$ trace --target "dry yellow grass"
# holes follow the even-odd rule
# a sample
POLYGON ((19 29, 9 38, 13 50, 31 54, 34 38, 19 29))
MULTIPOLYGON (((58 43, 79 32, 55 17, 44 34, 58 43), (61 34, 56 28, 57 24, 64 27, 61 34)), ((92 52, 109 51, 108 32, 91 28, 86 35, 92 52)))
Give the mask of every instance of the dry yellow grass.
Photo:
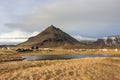
MULTIPOLYGON (((120 80, 120 59, 118 58, 87 58, 83 59, 79 59, 63 60, 58 60, 34 61, 22 62, 18 62, 7 64, 2 64, 0 63, 0 80, 120 80)), ((117 53, 114 49, 110 49, 107 51, 102 51, 98 49, 79 50, 72 50, 54 49, 51 51, 44 51, 44 50, 32 52, 22 52, 24 53, 17 52, 13 50, 0 50, 0 62, 8 61, 15 60, 22 60, 22 56, 31 55, 40 55, 44 54, 48 55, 55 54, 107 54, 111 56, 120 56, 120 51, 117 51, 117 53)))
POLYGON ((37 61, 19 62, 17 62, 9 64, 0 64, 0 80, 120 80, 120 59, 118 58, 86 58, 84 59, 80 59, 62 60, 55 60, 37 61))

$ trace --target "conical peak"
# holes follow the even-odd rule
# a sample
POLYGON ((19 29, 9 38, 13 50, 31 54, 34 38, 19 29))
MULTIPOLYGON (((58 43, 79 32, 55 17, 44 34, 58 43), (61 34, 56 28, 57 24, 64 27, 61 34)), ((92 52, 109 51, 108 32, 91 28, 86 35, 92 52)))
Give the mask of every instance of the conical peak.
POLYGON ((25 46, 23 45, 30 46, 28 45, 32 46, 36 45, 40 47, 58 47, 66 45, 72 45, 73 46, 75 44, 79 44, 79 42, 75 39, 71 37, 71 36, 60 29, 55 27, 55 26, 52 25, 50 26, 39 34, 33 37, 28 39, 29 40, 25 42, 20 44, 20 46, 25 46))
POLYGON ((59 31, 60 29, 55 27, 55 26, 52 25, 48 27, 45 31, 49 32, 54 31, 59 31))
POLYGON ((54 25, 50 25, 50 27, 56 27, 54 25))
POLYGON ((54 25, 51 25, 47 28, 53 29, 57 29, 56 28, 54 25))

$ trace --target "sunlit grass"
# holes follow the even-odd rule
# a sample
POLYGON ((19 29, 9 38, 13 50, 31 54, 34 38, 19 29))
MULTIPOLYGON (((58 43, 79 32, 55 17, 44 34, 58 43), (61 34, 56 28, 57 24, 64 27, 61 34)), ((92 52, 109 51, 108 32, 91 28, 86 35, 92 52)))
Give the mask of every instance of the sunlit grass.
MULTIPOLYGON (((4 64, 0 63, 0 80, 50 80, 48 79, 55 80, 93 80, 120 80, 120 59, 118 58, 86 58, 82 59, 78 59, 62 60, 49 60, 31 61, 25 61, 15 62, 8 64, 4 64)), ((43 55, 60 54, 107 54, 111 56, 120 56, 120 51, 116 51, 113 49, 109 49, 108 51, 104 51, 97 49, 90 49, 76 50, 70 49, 72 50, 66 49, 54 49, 50 50, 42 50, 30 52, 17 52, 14 50, 0 50, 0 62, 8 61, 15 60, 13 61, 22 60, 22 56, 33 55, 43 55)))
POLYGON ((118 58, 87 58, 83 59, 79 59, 63 60, 55 60, 37 61, 19 62, 17 62, 9 64, 0 64, 0 80, 50 80, 48 79, 55 80, 120 80, 120 59, 118 58))

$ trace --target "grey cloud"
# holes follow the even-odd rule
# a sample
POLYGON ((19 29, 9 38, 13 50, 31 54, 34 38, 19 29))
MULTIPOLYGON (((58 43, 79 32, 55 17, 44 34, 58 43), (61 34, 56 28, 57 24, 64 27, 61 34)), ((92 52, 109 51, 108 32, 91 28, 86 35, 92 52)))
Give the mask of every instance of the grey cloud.
POLYGON ((53 24, 54 24, 59 27, 63 29, 68 32, 76 34, 87 35, 93 36, 100 35, 108 35, 108 34, 112 35, 113 33, 115 34, 117 34, 118 32, 117 30, 120 29, 120 4, 119 6, 120 0, 68 0, 62 0, 60 1, 55 1, 51 3, 48 4, 48 3, 41 7, 37 9, 34 13, 27 15, 22 18, 22 20, 19 20, 14 23, 9 24, 8 26, 11 27, 18 28, 22 30, 31 31, 37 30, 42 31, 40 30, 47 26, 53 24), (115 32, 111 30, 116 30, 116 32, 116 33, 115 32))

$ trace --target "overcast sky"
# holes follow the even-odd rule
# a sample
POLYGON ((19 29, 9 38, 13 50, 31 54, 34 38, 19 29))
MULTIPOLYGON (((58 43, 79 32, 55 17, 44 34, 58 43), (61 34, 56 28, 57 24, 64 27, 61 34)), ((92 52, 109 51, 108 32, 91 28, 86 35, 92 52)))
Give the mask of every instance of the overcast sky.
POLYGON ((120 33, 120 0, 0 0, 0 44, 6 44, 11 42, 12 43, 18 43, 27 40, 28 37, 33 36, 37 34, 42 31, 50 25, 52 24, 73 36, 83 39, 99 38, 101 37, 115 35, 119 35, 120 33))

